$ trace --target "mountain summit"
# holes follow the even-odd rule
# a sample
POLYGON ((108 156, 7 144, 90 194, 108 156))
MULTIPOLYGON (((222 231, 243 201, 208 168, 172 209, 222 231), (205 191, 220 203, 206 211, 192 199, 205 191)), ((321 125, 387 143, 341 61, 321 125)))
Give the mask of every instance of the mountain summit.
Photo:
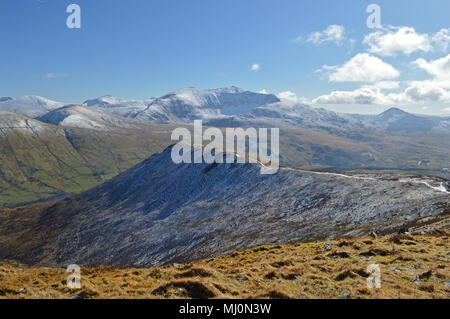
POLYGON ((437 118, 422 116, 412 114, 397 108, 390 108, 384 112, 374 117, 372 123, 378 127, 386 129, 388 131, 422 131, 428 131, 435 127, 439 127, 440 122, 444 122, 445 119, 441 119, 437 118))

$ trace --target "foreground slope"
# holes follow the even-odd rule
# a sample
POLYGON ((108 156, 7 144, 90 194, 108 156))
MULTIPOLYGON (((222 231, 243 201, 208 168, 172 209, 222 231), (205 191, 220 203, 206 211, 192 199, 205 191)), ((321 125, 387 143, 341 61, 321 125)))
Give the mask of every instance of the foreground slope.
POLYGON ((325 242, 314 242, 290 245, 262 246, 250 250, 235 252, 231 255, 199 261, 184 265, 174 265, 149 269, 143 268, 119 268, 107 267, 87 268, 81 269, 82 289, 70 289, 66 287, 67 274, 64 269, 46 268, 31 268, 15 263, 0 263, 0 298, 181 298, 393 298, 397 299, 412 298, 450 298, 450 266, 448 261, 449 241, 448 235, 433 236, 413 235, 401 235, 390 237, 344 239, 325 242), (372 289, 367 287, 367 279, 370 274, 366 268, 371 264, 378 264, 381 272, 381 289, 372 289))
POLYGON ((261 175, 257 164, 174 164, 171 159, 171 146, 161 153, 153 156, 115 178, 91 190, 55 203, 2 211, 0 215, 0 259, 12 259, 35 265, 62 266, 73 263, 85 266, 105 265, 124 266, 154 266, 177 262, 185 262, 224 254, 265 244, 284 243, 380 233, 393 233, 414 223, 419 219, 447 214, 450 206, 450 196, 443 183, 414 177, 387 175, 348 176, 288 169, 282 169, 275 175, 261 175))

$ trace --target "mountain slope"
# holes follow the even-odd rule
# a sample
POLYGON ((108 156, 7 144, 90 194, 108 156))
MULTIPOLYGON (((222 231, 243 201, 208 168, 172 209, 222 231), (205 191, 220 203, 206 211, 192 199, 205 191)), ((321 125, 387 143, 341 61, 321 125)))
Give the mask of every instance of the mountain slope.
POLYGON ((394 232, 420 218, 448 213, 450 205, 448 194, 432 188, 413 178, 399 180, 400 176, 348 176, 283 169, 274 175, 261 175, 257 164, 174 164, 170 158, 171 147, 162 153, 153 156, 115 178, 87 192, 55 203, 20 209, 4 211, 0 218, 0 259, 13 259, 28 263, 59 266, 75 263, 85 266, 102 265, 129 266, 154 266, 176 262, 185 262, 215 256, 264 244, 283 243, 369 234, 373 232, 394 232))
MULTIPOLYGON (((0 112, 0 205, 12 206, 51 198, 70 193, 85 191, 131 167, 155 152, 163 150, 170 142, 170 127, 153 124, 139 124, 135 127, 114 127, 110 125, 107 130, 82 129, 74 127, 55 126, 12 113, 0 112)), ((121 124, 124 120, 129 124, 130 120, 120 119, 121 124)), ((109 118, 114 117, 108 114, 109 118)))

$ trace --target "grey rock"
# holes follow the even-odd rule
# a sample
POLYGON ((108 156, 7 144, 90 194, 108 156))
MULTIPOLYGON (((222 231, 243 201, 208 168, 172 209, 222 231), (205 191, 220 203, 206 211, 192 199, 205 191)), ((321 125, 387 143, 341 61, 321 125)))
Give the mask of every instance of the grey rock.
POLYGON ((16 292, 16 294, 19 294, 25 291, 26 289, 22 287, 23 288, 18 289, 16 292))

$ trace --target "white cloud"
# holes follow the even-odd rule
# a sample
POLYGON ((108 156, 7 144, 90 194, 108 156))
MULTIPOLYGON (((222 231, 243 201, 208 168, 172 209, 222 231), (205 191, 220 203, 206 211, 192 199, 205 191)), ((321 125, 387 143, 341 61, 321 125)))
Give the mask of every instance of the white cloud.
POLYGON ((350 54, 352 53, 355 47, 356 40, 354 39, 349 39, 348 44, 349 42, 347 53, 350 54))
POLYGON ((298 103, 300 100, 295 93, 294 93, 290 91, 284 91, 286 92, 282 92, 278 94, 277 95, 277 96, 279 99, 288 101, 298 103))
POLYGON ((44 74, 44 78, 47 79, 66 78, 69 76, 66 74, 59 74, 51 72, 48 72, 44 74))
POLYGON ((378 88, 384 90, 391 90, 399 88, 400 85, 399 82, 395 81, 381 81, 370 85, 366 85, 363 87, 371 87, 378 88))
MULTIPOLYGON (((314 32, 309 35, 306 41, 311 42, 315 44, 320 44, 326 42, 334 42, 339 45, 343 43, 342 42, 345 38, 345 30, 343 26, 335 25, 329 25, 325 30, 321 31, 314 32)), ((295 40, 297 41, 301 41, 301 37, 300 37, 295 40)))
POLYGON ((438 32, 432 36, 432 40, 441 50, 445 52, 448 50, 450 43, 450 28, 446 29, 442 29, 438 32))
MULTIPOLYGON (((450 103, 450 55, 434 60, 427 60, 423 58, 416 59, 412 64, 430 74, 430 79, 415 81, 392 81, 400 76, 400 72, 392 65, 382 60, 382 56, 394 56, 400 53, 407 55, 420 52, 425 53, 440 50, 446 52, 450 47, 450 28, 441 30, 435 33, 421 33, 410 27, 401 26, 397 27, 388 26, 367 35, 363 42, 368 46, 367 53, 360 53, 341 65, 330 66, 326 65, 316 71, 325 74, 330 82, 360 82, 367 83, 353 90, 336 90, 313 99, 311 103, 319 105, 324 104, 380 105, 391 106, 417 105, 421 110, 428 110, 433 106, 450 103)), ((325 36, 323 32, 311 34, 307 40, 316 43, 322 43, 325 36)), ((446 107, 445 111, 450 111, 450 107, 446 107)), ((349 45, 353 46, 350 38, 349 45)))
POLYGON ((302 36, 298 36, 298 37, 291 41, 294 42, 302 42, 303 41, 303 37, 302 36))
POLYGON ((413 104, 427 102, 435 102, 450 103, 450 81, 424 80, 426 81, 412 81, 407 83, 407 88, 400 92, 385 92, 391 91, 399 87, 397 82, 382 82, 363 86, 355 90, 349 91, 334 91, 329 94, 323 95, 318 97, 312 101, 315 104, 356 104, 369 105, 373 104, 380 105, 388 105, 413 104))
POLYGON ((269 94, 267 90, 265 89, 263 89, 258 92, 261 94, 269 94))
POLYGON ((371 104, 386 104, 387 100, 381 91, 381 89, 374 86, 364 86, 360 88, 352 91, 334 91, 329 94, 320 96, 312 101, 315 104, 362 104, 366 105, 371 104))
POLYGON ((428 52, 433 49, 429 35, 419 33, 412 27, 407 27, 403 26, 399 27, 390 26, 378 31, 366 35, 363 42, 369 46, 369 52, 383 56, 393 56, 400 52, 408 55, 417 51, 428 52))
POLYGON ((428 80, 424 81, 414 81, 410 82, 408 87, 406 88, 404 92, 398 95, 400 99, 407 103, 430 102, 437 102, 450 103, 450 81, 428 80))
POLYGON ((408 82, 408 86, 403 93, 397 95, 403 100, 410 103, 423 102, 437 102, 450 103, 450 54, 445 57, 439 59, 427 61, 422 58, 415 60, 413 64, 429 73, 434 78, 420 81, 412 81, 408 82))
POLYGON ((332 82, 376 82, 382 80, 387 80, 397 78, 401 73, 391 65, 378 58, 365 53, 360 53, 344 64, 339 66, 324 66, 318 72, 329 72, 328 79, 332 82))
POLYGON ((450 80, 450 54, 445 57, 435 60, 427 61, 422 58, 415 60, 413 64, 426 71, 437 79, 446 80, 450 80))
POLYGON ((250 70, 256 72, 260 70, 260 65, 258 64, 254 64, 252 65, 250 70))

